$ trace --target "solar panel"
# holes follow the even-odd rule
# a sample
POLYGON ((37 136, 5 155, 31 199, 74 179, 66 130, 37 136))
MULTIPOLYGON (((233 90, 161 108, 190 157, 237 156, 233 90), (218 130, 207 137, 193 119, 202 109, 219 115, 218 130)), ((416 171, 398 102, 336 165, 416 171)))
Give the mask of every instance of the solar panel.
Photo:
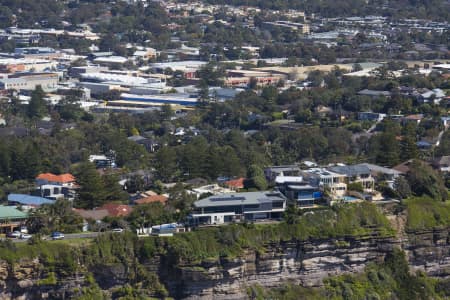
POLYGON ((242 201, 246 199, 245 197, 221 197, 219 198, 210 198, 211 201, 231 201, 229 200, 234 201, 242 201))

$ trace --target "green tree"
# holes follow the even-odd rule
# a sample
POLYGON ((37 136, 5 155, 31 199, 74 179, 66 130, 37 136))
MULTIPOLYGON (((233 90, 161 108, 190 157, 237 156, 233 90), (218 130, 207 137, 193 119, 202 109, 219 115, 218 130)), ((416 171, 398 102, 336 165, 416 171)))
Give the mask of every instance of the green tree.
POLYGON ((35 90, 32 92, 30 101, 28 105, 27 114, 29 118, 35 118, 40 119, 46 115, 47 111, 46 101, 44 100, 45 94, 41 86, 37 86, 35 90))
POLYGON ((403 199, 407 198, 412 195, 411 188, 408 182, 403 176, 400 176, 396 178, 394 182, 394 188, 401 199, 403 199))
POLYGON ((159 178, 163 181, 168 182, 177 175, 178 168, 177 167, 177 156, 175 150, 171 147, 163 147, 156 153, 155 162, 155 167, 159 178))
POLYGON ((254 164, 249 167, 248 177, 250 178, 252 186, 258 189, 259 190, 265 190, 268 188, 268 184, 263 171, 262 168, 255 164, 254 164))
POLYGON ((174 221, 172 216, 164 207, 160 202, 148 203, 150 204, 139 205, 135 206, 132 212, 126 219, 136 228, 143 228, 174 221))
POLYGON ((448 192, 443 179, 442 176, 433 169, 427 164, 423 162, 418 160, 414 160, 410 165, 410 169, 407 175, 407 179, 412 191, 416 196, 420 196, 427 195, 434 199, 443 201, 447 199, 447 194, 448 192))
POLYGON ((84 162, 79 165, 75 173, 77 183, 80 187, 77 191, 77 198, 75 203, 78 207, 91 209, 97 207, 101 206, 105 202, 106 196, 104 182, 95 167, 95 165, 89 162, 84 162))

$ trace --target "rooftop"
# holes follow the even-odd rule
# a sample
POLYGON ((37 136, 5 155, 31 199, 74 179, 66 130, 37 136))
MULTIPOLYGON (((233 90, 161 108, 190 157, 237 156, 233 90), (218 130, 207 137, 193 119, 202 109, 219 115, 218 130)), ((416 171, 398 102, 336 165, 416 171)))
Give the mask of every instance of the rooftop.
POLYGON ((104 204, 104 205, 98 208, 98 210, 107 210, 109 216, 119 217, 122 216, 128 216, 131 212, 132 211, 132 207, 128 205, 111 203, 107 203, 109 204, 104 204))
POLYGON ((27 218, 27 214, 19 210, 14 206, 0 206, 0 219, 20 219, 27 218))
POLYGON ((285 199, 281 193, 270 191, 263 191, 259 192, 232 193, 211 196, 200 200, 195 202, 194 206, 198 208, 204 207, 221 206, 226 206, 243 205, 241 204, 249 205, 260 204, 275 201, 284 201, 285 199))
POLYGON ((22 205, 39 206, 43 204, 52 204, 56 201, 45 198, 36 196, 34 196, 23 194, 9 194, 8 197, 8 201, 11 202, 22 204, 22 205))
POLYGON ((168 199, 166 196, 160 195, 152 195, 147 197, 135 200, 134 203, 137 204, 146 204, 158 202, 165 204, 166 203, 168 199))
POLYGON ((68 183, 75 182, 76 180, 74 176, 72 174, 68 173, 57 175, 50 173, 40 173, 36 178, 36 180, 45 180, 49 182, 68 183))
POLYGON ((364 165, 360 164, 358 165, 338 166, 330 167, 329 169, 334 172, 341 174, 344 174, 348 176, 356 176, 362 174, 369 174, 371 173, 369 168, 364 165))

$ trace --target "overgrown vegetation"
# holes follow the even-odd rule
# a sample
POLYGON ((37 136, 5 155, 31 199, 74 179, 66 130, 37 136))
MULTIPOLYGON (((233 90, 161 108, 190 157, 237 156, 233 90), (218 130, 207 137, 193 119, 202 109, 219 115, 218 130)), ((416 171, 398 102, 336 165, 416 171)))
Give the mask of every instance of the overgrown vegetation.
POLYGON ((329 210, 325 210, 307 214, 296 218, 292 224, 284 223, 269 225, 256 225, 252 224, 236 225, 200 229, 189 233, 175 236, 169 239, 149 239, 146 243, 146 250, 149 257, 157 251, 157 245, 165 250, 167 255, 176 263, 188 263, 197 262, 208 259, 216 259, 220 257, 234 257, 241 254, 246 249, 253 249, 259 251, 264 251, 264 247, 268 244, 296 240, 302 241, 314 238, 328 238, 377 234, 384 236, 394 235, 393 231, 384 215, 373 205, 368 203, 362 203, 355 205, 345 205, 329 210))
POLYGON ((411 231, 426 230, 441 227, 445 227, 450 226, 450 204, 447 202, 443 202, 427 197, 415 197, 404 201, 408 217, 407 224, 407 229, 411 231))

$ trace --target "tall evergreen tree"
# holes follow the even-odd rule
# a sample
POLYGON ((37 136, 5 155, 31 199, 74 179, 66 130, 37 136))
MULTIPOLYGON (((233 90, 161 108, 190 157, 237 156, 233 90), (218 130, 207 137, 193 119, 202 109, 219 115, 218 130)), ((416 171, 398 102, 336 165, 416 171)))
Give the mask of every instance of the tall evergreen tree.
POLYGON ((83 208, 94 208, 102 205, 105 201, 106 196, 104 183, 101 177, 97 171, 94 164, 88 162, 84 162, 79 166, 76 173, 76 177, 77 183, 80 187, 77 192, 76 206, 83 208))
POLYGON ((35 90, 32 92, 30 101, 28 105, 27 114, 29 118, 35 118, 39 119, 45 116, 47 112, 47 109, 45 99, 44 101, 45 93, 41 86, 37 86, 35 90))

